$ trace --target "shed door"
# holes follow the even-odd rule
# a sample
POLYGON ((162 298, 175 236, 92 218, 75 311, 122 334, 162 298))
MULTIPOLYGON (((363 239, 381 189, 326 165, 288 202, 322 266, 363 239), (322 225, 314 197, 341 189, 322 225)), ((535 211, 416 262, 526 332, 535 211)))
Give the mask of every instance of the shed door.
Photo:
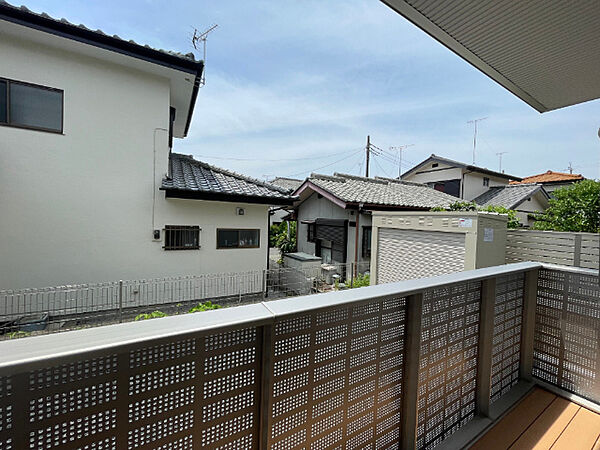
POLYGON ((383 283, 420 278, 448 273, 464 271, 465 247, 465 233, 455 233, 379 228, 377 254, 377 283, 383 283))

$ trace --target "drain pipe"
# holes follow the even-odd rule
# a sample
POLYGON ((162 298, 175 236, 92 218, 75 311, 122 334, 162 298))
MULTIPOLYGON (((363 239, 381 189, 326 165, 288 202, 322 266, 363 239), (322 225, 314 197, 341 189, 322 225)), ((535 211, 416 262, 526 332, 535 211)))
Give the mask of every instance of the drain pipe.
POLYGON ((364 205, 363 203, 359 203, 357 212, 356 221, 355 242, 354 263, 354 267, 352 271, 352 272, 355 278, 357 276, 358 258, 358 253, 359 231, 359 220, 361 211, 364 205))

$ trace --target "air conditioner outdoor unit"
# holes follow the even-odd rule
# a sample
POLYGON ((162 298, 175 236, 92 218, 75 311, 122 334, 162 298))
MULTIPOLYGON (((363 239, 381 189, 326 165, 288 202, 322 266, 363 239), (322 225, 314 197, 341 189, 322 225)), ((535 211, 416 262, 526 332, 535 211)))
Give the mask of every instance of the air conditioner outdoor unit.
POLYGON ((371 283, 376 284, 420 278, 473 269, 505 264, 507 224, 507 216, 493 213, 476 212, 373 212, 372 225, 371 283))

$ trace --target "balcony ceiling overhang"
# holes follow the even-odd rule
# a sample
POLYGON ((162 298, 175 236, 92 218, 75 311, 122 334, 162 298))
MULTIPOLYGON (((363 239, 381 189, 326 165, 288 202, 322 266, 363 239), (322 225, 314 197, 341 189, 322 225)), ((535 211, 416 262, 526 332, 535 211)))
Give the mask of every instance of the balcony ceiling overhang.
POLYGON ((387 5, 541 113, 600 98, 600 1, 531 0, 525 1, 503 0, 381 0, 387 5))

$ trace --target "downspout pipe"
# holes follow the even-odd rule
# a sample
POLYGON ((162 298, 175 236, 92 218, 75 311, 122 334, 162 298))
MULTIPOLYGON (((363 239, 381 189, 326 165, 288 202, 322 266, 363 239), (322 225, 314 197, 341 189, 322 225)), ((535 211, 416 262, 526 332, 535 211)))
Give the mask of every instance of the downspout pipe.
POLYGON ((359 221, 360 215, 364 205, 365 204, 361 203, 358 206, 357 214, 356 219, 355 241, 354 264, 354 268, 353 270, 355 278, 357 276, 358 258, 358 254, 359 232, 359 221))

